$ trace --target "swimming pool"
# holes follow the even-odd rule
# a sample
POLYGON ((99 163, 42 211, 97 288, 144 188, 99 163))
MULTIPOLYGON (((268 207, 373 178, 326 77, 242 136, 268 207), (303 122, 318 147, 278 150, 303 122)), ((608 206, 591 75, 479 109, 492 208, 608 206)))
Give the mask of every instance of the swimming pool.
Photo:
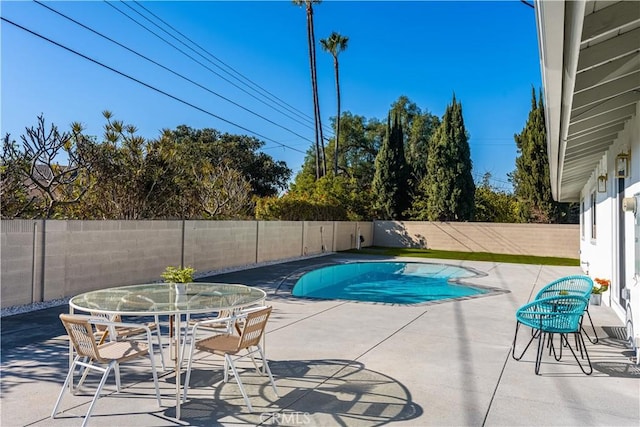
POLYGON ((464 297, 486 293, 486 290, 456 283, 452 283, 450 279, 459 279, 476 276, 475 272, 464 268, 450 265, 409 262, 357 262, 325 267, 304 274, 293 287, 292 296, 323 299, 339 299, 361 301, 407 304, 413 304, 431 301, 464 297))

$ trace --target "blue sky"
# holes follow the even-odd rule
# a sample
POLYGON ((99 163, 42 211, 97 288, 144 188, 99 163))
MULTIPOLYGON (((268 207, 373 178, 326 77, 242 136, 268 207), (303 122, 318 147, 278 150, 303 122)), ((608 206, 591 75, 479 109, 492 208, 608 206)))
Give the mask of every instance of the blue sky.
MULTIPOLYGON (((239 134, 258 134, 266 143, 264 151, 297 172, 313 139, 311 95, 304 9, 294 6, 290 1, 170 2, 104 2, 100 1, 48 2, 44 4, 170 69, 163 69, 73 23, 34 2, 1 2, 2 17, 183 101, 182 103, 5 22, 1 23, 1 131, 17 139, 26 126, 34 126, 39 113, 65 131, 74 120, 84 124, 88 134, 102 136, 103 110, 111 110, 116 118, 137 126, 141 135, 155 139, 163 129, 185 124, 194 128, 208 127, 239 134), (246 78, 286 103, 277 106, 243 84, 246 78), (208 51, 203 52, 172 31, 168 24, 208 51), (146 16, 191 47, 187 47, 148 21, 146 16), (125 13, 157 34, 152 34, 121 12, 125 13), (160 39, 158 35, 183 51, 187 56, 160 39), (238 81, 229 67, 242 74, 238 81), (166 22, 158 22, 148 11, 166 22)), ((513 170, 517 152, 513 135, 523 130, 531 104, 531 89, 541 86, 534 10, 520 1, 439 2, 325 1, 315 7, 315 30, 317 41, 335 31, 350 37, 348 49, 340 55, 342 110, 367 117, 384 119, 391 104, 401 95, 406 95, 422 109, 441 116, 454 93, 462 103, 465 124, 469 133, 474 176, 490 172, 496 185, 510 188, 505 175, 513 170)), ((317 57, 322 120, 327 126, 335 111, 335 90, 332 57, 318 48, 317 57)))

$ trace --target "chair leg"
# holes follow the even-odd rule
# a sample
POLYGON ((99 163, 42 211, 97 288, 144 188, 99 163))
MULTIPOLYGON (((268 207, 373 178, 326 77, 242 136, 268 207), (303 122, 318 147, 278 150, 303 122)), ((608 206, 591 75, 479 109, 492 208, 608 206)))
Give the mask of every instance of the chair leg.
MULTIPOLYGON (((576 347, 580 352, 580 356, 583 360, 584 358, 584 354, 583 347, 582 343, 579 338, 579 334, 578 333, 574 333, 574 339, 576 347)), ((580 329, 583 330, 582 326, 580 329)))
POLYGON ((184 356, 188 339, 190 338, 192 343, 196 342, 195 341, 195 337, 190 337, 189 330, 190 315, 188 312, 185 317, 184 335, 180 350, 180 357, 181 363, 184 359, 184 356))
POLYGON ((76 362, 80 360, 80 356, 76 356, 68 373, 62 388, 59 394, 50 417, 54 419, 58 409, 63 397, 66 388, 69 384, 73 373, 76 367, 76 362))
POLYGON ((535 371, 536 375, 539 375, 541 362, 543 353, 544 353, 544 342, 547 334, 540 331, 540 333, 538 337, 538 347, 536 360, 535 365, 535 371))
POLYGON ((158 378, 152 348, 148 353, 149 358, 151 365, 153 378, 156 396, 158 402, 158 406, 161 407, 161 400, 159 390, 158 378))
POLYGON ((277 388, 275 384, 275 382, 270 369, 263 351, 261 347, 258 347, 258 350, 263 362, 263 365, 270 380, 272 386, 277 397, 278 396, 279 396, 277 388))
MULTIPOLYGON (((81 379, 83 377, 86 369, 88 369, 81 364, 76 367, 78 368, 79 366, 78 372, 79 370, 78 374, 81 375, 81 379)), ((90 362, 88 357, 83 357, 82 362, 82 363, 86 363, 85 364, 90 362)), ((74 392, 73 387, 71 387, 70 391, 74 392)), ((81 382, 80 380, 79 385, 81 385, 82 381, 81 382)))
POLYGON ((83 422, 82 427, 85 427, 87 424, 98 398, 100 397, 101 391, 107 379, 109 373, 116 363, 114 362, 110 362, 106 369, 105 369, 97 390, 86 414, 83 422))
POLYGON ((188 393, 188 389, 190 380, 192 365, 194 351, 195 347, 195 343, 193 339, 192 340, 189 354, 189 358, 187 368, 187 372, 185 380, 183 387, 184 387, 183 398, 186 401, 188 393))
POLYGON ((163 371, 166 371, 166 368, 164 354, 161 339, 161 330, 158 316, 155 316, 156 327, 156 331, 157 335, 159 352, 160 352, 161 364, 163 371))
POLYGON ((556 361, 560 361, 562 358, 562 349, 564 345, 564 343, 562 339, 560 339, 560 345, 558 350, 556 353, 556 349, 554 343, 553 344, 554 334, 552 333, 549 334, 548 345, 550 349, 549 352, 550 356, 552 353, 556 361))
POLYGON ((539 337, 540 332, 539 330, 535 330, 535 332, 532 328, 532 336, 528 343, 520 355, 516 357, 515 353, 518 331, 520 326, 520 322, 517 322, 514 338, 512 346, 512 356, 514 360, 519 361, 524 355, 531 344, 535 338, 539 337))
MULTIPOLYGON (((253 364, 256 370, 256 373, 259 374, 263 374, 258 366, 258 365, 254 356, 253 351, 249 353, 249 357, 250 357, 253 364)), ((262 358, 264 364, 264 357, 263 359, 262 358)))
POLYGON ((597 344, 599 340, 594 324, 591 317, 587 306, 585 310, 586 313, 588 317, 594 334, 594 339, 591 339, 584 328, 583 329, 581 324, 581 328, 587 338, 593 344, 597 344))
POLYGON ((229 369, 229 364, 225 356, 224 365, 224 374, 223 379, 224 383, 227 383, 228 381, 228 376, 230 368, 229 369))
MULTIPOLYGON (((515 355, 515 350, 517 338, 518 331, 521 323, 517 322, 516 325, 513 342, 512 345, 512 355, 513 359, 518 360, 519 360, 519 358, 516 358, 515 355)), ((523 356, 521 354, 520 358, 523 356)))
MULTIPOLYGON (((73 383, 72 386, 72 390, 74 394, 81 391, 82 386, 87 376, 90 369, 86 366, 80 365, 82 369, 82 374, 77 387, 74 391, 73 387, 73 383)), ((93 361, 88 359, 86 356, 83 361, 83 364, 92 365, 93 361)))
MULTIPOLYGON (((584 353, 587 359, 589 371, 587 372, 578 358, 577 355, 569 345, 571 352, 583 373, 590 375, 593 371, 593 369, 590 360, 582 334, 579 331, 575 333, 580 342, 580 346, 584 348, 584 353)), ((568 343, 568 340, 565 333, 560 336, 568 343)))
POLYGON ((114 362, 115 366, 115 370, 114 368, 115 373, 116 387, 118 393, 122 392, 121 391, 121 386, 120 375, 119 364, 116 362, 114 362))
POLYGON ((248 408, 249 412, 253 412, 249 399, 244 389, 243 384, 238 373, 234 364, 230 356, 225 353, 225 360, 228 364, 232 371, 238 385, 240 389, 241 393, 248 408))
POLYGON ((187 339, 187 332, 185 332, 184 340, 182 341, 181 345, 180 354, 180 358, 181 362, 184 361, 184 356, 186 353, 187 339))

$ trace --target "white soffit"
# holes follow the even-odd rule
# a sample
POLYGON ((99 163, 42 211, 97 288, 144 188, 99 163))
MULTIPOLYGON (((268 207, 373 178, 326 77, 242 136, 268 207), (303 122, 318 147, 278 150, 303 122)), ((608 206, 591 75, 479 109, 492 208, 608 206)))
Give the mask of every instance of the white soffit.
MULTIPOLYGON (((551 182, 554 197, 560 201, 574 201, 579 199, 579 193, 603 155, 615 141, 627 122, 635 116, 635 104, 640 102, 640 1, 614 1, 560 2, 538 1, 535 6, 544 10, 554 5, 562 8, 563 20, 557 15, 538 13, 538 29, 541 40, 545 29, 563 24, 564 32, 561 39, 555 39, 555 44, 548 34, 545 43, 540 46, 543 65, 543 83, 545 87, 545 101, 549 108, 547 120, 550 166, 553 171, 551 182), (563 73, 559 84, 556 69, 550 69, 543 58, 562 45, 563 73), (574 38, 582 20, 579 44, 574 38), (559 102, 563 105, 560 112, 552 106, 559 102), (555 80, 555 86, 549 84, 551 79, 555 80)), ((559 36, 556 29, 554 36, 559 36)))

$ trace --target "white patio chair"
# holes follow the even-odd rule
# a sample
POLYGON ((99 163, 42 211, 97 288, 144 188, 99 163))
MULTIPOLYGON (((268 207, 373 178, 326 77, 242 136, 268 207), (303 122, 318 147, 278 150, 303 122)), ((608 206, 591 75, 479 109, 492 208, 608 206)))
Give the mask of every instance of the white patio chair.
POLYGON ((187 400, 188 390, 192 367, 194 350, 204 351, 224 357, 224 383, 228 382, 228 375, 230 370, 235 378, 248 409, 252 413, 252 407, 234 362, 250 356, 259 374, 263 373, 258 369, 255 359, 255 354, 258 353, 263 363, 264 369, 268 376, 276 396, 279 394, 262 348, 261 343, 268 319, 273 307, 259 307, 244 310, 239 314, 234 316, 204 321, 193 325, 191 336, 196 337, 198 328, 218 322, 229 325, 242 324, 240 335, 235 335, 230 331, 226 333, 212 336, 194 342, 191 348, 184 387, 184 399, 187 400), (245 351, 245 354, 238 354, 245 351))
POLYGON ((143 325, 110 321, 100 317, 80 315, 61 314, 60 318, 68 334, 77 355, 74 359, 52 412, 51 418, 55 418, 65 391, 77 366, 83 367, 84 371, 75 390, 72 388, 73 392, 79 391, 90 370, 95 370, 103 373, 102 377, 84 419, 82 426, 86 426, 103 387, 111 370, 115 371, 117 391, 120 392, 121 387, 119 369, 119 364, 140 357, 148 356, 150 361, 158 406, 161 406, 161 402, 158 384, 158 379, 153 354, 153 345, 151 339, 151 332, 149 328, 143 325), (112 341, 102 344, 96 343, 92 325, 100 324, 108 328, 129 327, 139 327, 145 329, 146 337, 144 341, 127 340, 121 341, 112 341))

